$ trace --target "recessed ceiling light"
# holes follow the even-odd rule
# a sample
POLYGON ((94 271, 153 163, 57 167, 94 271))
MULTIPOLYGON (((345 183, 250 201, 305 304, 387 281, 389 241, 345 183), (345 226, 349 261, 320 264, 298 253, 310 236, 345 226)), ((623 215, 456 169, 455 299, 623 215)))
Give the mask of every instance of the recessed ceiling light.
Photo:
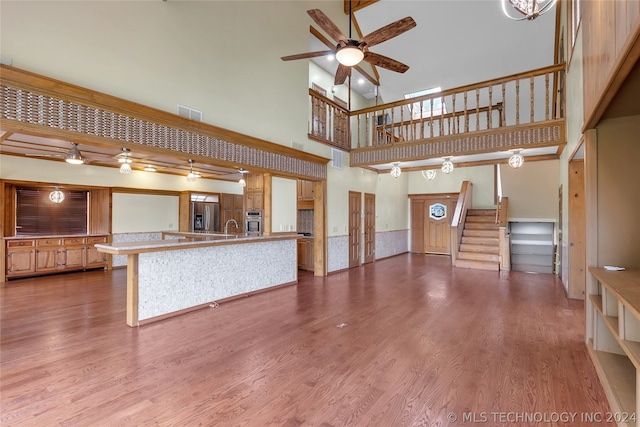
POLYGON ((148 166, 145 166, 144 171, 151 172, 156 172, 157 170, 156 168, 150 165, 146 165, 148 166))

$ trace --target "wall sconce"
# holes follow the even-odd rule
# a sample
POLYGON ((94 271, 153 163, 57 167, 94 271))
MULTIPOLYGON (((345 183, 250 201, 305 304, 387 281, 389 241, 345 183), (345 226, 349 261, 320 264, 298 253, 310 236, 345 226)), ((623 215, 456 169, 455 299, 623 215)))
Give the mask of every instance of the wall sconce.
POLYGON ((453 163, 451 162, 451 158, 453 157, 445 157, 441 168, 442 172, 446 174, 450 174, 453 171, 454 167, 453 163))

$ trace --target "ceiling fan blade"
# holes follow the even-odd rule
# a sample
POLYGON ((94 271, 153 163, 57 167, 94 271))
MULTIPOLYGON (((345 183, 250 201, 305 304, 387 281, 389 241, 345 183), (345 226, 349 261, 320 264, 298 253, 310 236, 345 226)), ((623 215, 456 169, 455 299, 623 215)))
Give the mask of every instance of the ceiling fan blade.
POLYGON ((341 64, 339 64, 338 69, 337 69, 334 81, 334 85, 339 85, 343 84, 348 76, 350 75, 351 71, 351 67, 346 66, 341 64))
POLYGON ((324 51, 317 51, 305 53, 297 54, 281 57, 282 60, 285 61, 293 60, 310 58, 323 56, 331 54, 335 54, 335 50, 326 50, 324 51))
POLYGON ((406 72, 410 67, 400 62, 385 56, 371 52, 366 51, 364 55, 364 61, 377 66, 393 71, 400 73, 406 72))
POLYGON ((347 40, 346 36, 342 32, 321 10, 317 9, 307 10, 307 12, 314 21, 319 26, 330 36, 337 42, 339 42, 343 40, 347 40))
POLYGON ((402 19, 382 27, 363 37, 360 41, 368 47, 370 47, 395 37, 415 27, 417 23, 410 17, 406 17, 402 19))

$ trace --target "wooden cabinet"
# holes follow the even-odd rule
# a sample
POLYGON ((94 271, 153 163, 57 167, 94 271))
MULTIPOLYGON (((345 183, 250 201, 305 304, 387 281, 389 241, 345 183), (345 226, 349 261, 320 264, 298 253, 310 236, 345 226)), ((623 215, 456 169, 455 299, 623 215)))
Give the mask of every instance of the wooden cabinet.
POLYGON ((605 390, 609 391, 608 396, 612 412, 617 417, 614 421, 620 426, 635 426, 640 425, 635 417, 640 406, 636 385, 640 380, 640 296, 637 289, 640 282, 640 270, 618 271, 610 271, 603 268, 590 267, 589 271, 593 279, 588 294, 589 302, 586 315, 588 322, 593 322, 587 341, 592 359, 605 390))
POLYGON ((90 268, 103 268, 107 266, 107 259, 106 254, 100 253, 94 247, 94 243, 107 243, 107 236, 79 236, 75 237, 58 237, 31 239, 6 239, 6 278, 37 275, 90 268))
POLYGON ((261 174, 256 174, 250 173, 245 176, 246 184, 244 195, 245 197, 245 208, 247 211, 264 210, 264 176, 261 174))
POLYGON ((222 193, 221 196, 220 211, 221 227, 222 231, 229 220, 234 219, 238 224, 237 230, 232 224, 227 231, 242 233, 244 232, 243 203, 243 195, 222 193))
POLYGON ((34 274, 36 267, 36 261, 35 240, 12 240, 7 242, 7 248, 6 253, 7 261, 6 265, 7 275, 23 275, 34 274))
POLYGON ((315 183, 312 181, 302 180, 298 179, 297 182, 297 205, 298 209, 313 209, 314 200, 315 196, 314 191, 315 183))
POLYGON ((298 253, 298 268, 303 270, 314 271, 314 238, 300 238, 297 243, 298 253))

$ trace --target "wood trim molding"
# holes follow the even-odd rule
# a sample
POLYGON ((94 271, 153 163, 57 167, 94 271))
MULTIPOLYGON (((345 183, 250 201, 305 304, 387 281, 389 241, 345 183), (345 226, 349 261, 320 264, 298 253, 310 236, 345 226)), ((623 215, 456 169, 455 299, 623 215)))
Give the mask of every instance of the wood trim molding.
POLYGON ((329 159, 226 129, 187 119, 177 115, 5 65, 0 65, 2 97, 0 115, 7 130, 23 130, 45 133, 49 132, 72 140, 82 140, 105 144, 134 147, 142 145, 147 149, 154 149, 172 152, 180 155, 201 156, 224 166, 237 165, 250 168, 281 172, 305 178, 324 179, 329 159))

